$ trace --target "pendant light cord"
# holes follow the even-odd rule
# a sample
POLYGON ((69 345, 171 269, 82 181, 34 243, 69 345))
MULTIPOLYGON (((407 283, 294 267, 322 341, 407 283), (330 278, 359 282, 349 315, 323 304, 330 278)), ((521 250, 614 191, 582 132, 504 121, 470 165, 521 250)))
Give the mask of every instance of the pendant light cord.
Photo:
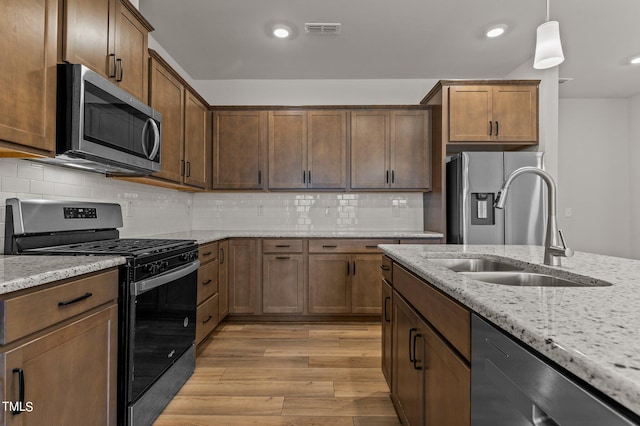
POLYGON ((546 21, 547 23, 550 19, 550 0, 547 0, 546 3, 546 21))

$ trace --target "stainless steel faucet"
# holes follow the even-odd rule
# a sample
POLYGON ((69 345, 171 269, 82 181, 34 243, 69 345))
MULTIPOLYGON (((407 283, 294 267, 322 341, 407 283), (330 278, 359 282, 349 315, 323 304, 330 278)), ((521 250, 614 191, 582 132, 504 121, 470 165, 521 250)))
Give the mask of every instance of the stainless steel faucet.
POLYGON ((514 179, 522 174, 531 173, 538 175, 543 179, 547 186, 548 199, 547 224, 544 247, 545 247, 544 258, 544 265, 561 266, 561 257, 569 257, 573 256, 573 250, 567 247, 561 230, 558 229, 557 219, 556 196, 556 185, 551 175, 541 169, 534 167, 522 167, 512 172, 507 178, 498 194, 494 204, 496 208, 503 209, 508 191, 511 184, 514 179))

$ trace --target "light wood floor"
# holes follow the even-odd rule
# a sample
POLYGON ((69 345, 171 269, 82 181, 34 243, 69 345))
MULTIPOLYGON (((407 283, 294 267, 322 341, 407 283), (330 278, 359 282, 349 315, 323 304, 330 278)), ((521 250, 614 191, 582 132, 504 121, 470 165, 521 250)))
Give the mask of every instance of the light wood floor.
POLYGON ((194 374, 163 412, 154 426, 197 425, 266 425, 395 426, 400 425, 389 397, 389 391, 381 371, 381 326, 376 324, 222 324, 199 352, 194 374))

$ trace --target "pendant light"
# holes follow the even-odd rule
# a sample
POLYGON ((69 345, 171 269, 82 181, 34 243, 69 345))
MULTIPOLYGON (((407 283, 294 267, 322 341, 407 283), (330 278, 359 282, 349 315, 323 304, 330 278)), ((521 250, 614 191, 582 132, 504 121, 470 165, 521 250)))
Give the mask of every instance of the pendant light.
POLYGON ((549 21, 549 0, 547 0, 546 21, 537 28, 536 46, 534 64, 534 69, 546 69, 551 68, 560 64, 564 61, 564 57, 560 40, 559 25, 558 21, 549 21))

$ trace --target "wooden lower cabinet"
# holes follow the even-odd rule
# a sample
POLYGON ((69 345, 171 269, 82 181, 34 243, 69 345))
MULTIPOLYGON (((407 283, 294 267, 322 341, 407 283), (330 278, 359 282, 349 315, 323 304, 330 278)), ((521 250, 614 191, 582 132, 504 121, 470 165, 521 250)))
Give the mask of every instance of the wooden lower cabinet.
POLYGON ((381 306, 378 289, 380 277, 380 266, 381 256, 377 254, 360 254, 356 255, 332 254, 311 254, 309 258, 309 312, 320 314, 380 314, 381 306))
POLYGON ((383 374, 390 389, 392 385, 392 355, 393 341, 392 343, 393 329, 392 315, 393 307, 392 302, 393 290, 390 284, 384 279, 382 281, 382 335, 382 352, 381 350, 382 360, 381 364, 383 374))
POLYGON ((393 303, 392 398, 402 422, 407 425, 432 425, 470 426, 470 367, 442 338, 429 324, 420 317, 398 293, 394 292, 392 297, 393 303))
POLYGON ((228 271, 229 295, 229 314, 258 314, 258 273, 259 269, 258 256, 258 239, 233 239, 229 241, 228 271))
POLYGON ((309 255, 309 313, 316 314, 341 314, 350 313, 351 309, 351 296, 349 275, 350 275, 350 255, 309 255))
POLYGON ((262 309, 262 313, 301 314, 304 312, 304 293, 305 283, 304 270, 305 263, 303 254, 265 254, 263 257, 263 277, 262 296, 263 300, 262 309))
MULTIPOLYGON (((118 310, 117 301, 118 271, 113 271, 86 277, 76 282, 94 283, 98 287, 107 287, 112 298, 97 306, 91 306, 91 299, 100 295, 93 295, 67 307, 81 311, 61 322, 55 318, 40 329, 0 348, 3 352, 0 356, 0 390, 4 401, 11 402, 18 413, 12 414, 9 406, 0 411, 0 424, 13 425, 80 425, 89 423, 98 425, 115 425, 117 421, 117 388, 118 310)), ((11 309, 5 311, 8 316, 7 322, 28 323, 33 317, 34 309, 46 309, 50 304, 58 308, 59 300, 67 300, 67 285, 73 285, 75 281, 13 298, 9 295, 2 303, 6 309, 15 301, 14 307, 19 308, 23 299, 47 295, 41 306, 32 306, 30 311, 11 309)), ((77 293, 86 295, 85 289, 78 288, 77 293)))
POLYGON ((218 301, 219 305, 219 321, 221 321, 228 315, 229 311, 228 284, 228 267, 229 245, 229 241, 226 240, 219 243, 219 257, 218 280, 218 291, 219 297, 218 301))

